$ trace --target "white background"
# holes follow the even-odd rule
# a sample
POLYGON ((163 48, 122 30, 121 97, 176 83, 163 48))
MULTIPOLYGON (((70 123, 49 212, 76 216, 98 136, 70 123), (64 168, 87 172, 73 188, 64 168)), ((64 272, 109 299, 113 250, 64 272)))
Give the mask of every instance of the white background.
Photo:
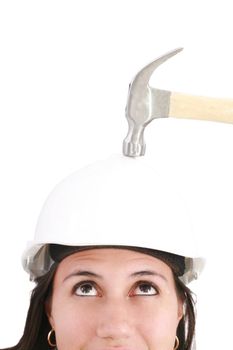
MULTIPOLYGON (((38 214, 47 195, 58 181, 85 164, 113 153, 120 153, 122 141, 128 131, 124 113, 129 83, 138 70, 158 56, 177 47, 184 47, 184 51, 156 71, 151 80, 153 86, 204 95, 233 98, 233 51, 232 38, 233 26, 231 1, 222 0, 182 1, 106 1, 102 0, 94 1, 13 1, 0 1, 0 240, 0 348, 15 344, 22 334, 31 285, 19 262, 27 240, 32 238, 38 214)), ((198 296, 198 313, 197 344, 199 350, 227 348, 232 344, 233 285, 232 280, 232 245, 231 238, 233 227, 232 209, 233 205, 233 168, 232 161, 233 139, 233 125, 219 123, 169 119, 154 121, 146 131, 147 155, 183 192, 192 210, 194 225, 207 259, 206 269, 199 281, 192 286, 198 296)))

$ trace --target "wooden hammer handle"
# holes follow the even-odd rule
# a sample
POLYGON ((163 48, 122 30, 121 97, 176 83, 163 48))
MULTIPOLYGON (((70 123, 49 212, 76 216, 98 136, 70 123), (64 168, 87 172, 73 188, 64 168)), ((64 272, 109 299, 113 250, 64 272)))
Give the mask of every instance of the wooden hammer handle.
POLYGON ((222 122, 229 123, 233 123, 233 99, 224 99, 205 97, 199 96, 195 96, 172 92, 170 98, 170 102, 169 117, 205 120, 222 122))

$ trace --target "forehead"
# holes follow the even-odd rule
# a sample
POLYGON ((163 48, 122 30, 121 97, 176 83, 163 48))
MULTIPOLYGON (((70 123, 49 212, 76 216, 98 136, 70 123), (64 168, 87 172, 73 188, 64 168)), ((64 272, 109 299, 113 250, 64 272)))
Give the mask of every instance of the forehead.
POLYGON ((87 269, 104 276, 113 271, 123 276, 126 276, 141 270, 153 270, 164 275, 169 278, 173 277, 171 269, 167 264, 155 257, 139 252, 137 252, 132 250, 116 248, 103 248, 99 249, 93 249, 77 252, 63 259, 58 267, 56 275, 60 275, 63 276, 77 269, 87 269))

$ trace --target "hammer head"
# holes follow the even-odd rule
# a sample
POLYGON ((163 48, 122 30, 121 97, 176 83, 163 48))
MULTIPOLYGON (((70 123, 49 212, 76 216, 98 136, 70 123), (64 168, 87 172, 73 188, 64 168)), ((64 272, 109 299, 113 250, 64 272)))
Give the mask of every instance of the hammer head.
POLYGON ((132 81, 129 87, 128 99, 126 109, 126 116, 129 126, 128 133, 123 144, 123 151, 124 155, 134 157, 144 155, 145 151, 145 144, 143 139, 143 135, 145 127, 148 124, 154 119, 168 116, 169 103, 170 97, 170 92, 163 91, 154 89, 149 86, 149 81, 155 69, 164 62, 181 51, 183 48, 178 48, 158 58, 139 71, 132 81))

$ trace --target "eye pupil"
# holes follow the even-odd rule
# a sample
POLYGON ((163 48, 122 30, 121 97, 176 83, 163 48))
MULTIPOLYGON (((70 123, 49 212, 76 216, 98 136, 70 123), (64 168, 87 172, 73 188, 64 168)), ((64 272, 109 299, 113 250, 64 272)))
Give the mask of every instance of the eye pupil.
POLYGON ((81 288, 80 287, 82 293, 87 294, 92 291, 92 287, 93 289, 92 285, 88 284, 84 284, 86 285, 82 285, 81 288))
POLYGON ((151 291, 151 286, 147 284, 141 284, 140 287, 140 291, 144 293, 147 293, 151 291))

